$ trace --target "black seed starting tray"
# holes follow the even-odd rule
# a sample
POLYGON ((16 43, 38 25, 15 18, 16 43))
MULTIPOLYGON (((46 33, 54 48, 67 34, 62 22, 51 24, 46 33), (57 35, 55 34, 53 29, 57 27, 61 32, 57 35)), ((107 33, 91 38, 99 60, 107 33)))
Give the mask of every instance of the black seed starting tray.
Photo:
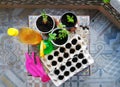
POLYGON ((88 51, 87 46, 84 41, 80 36, 81 35, 76 35, 64 45, 59 47, 59 48, 55 50, 50 54, 45 56, 45 58, 42 58, 42 61, 47 68, 50 72, 48 74, 51 79, 56 86, 58 86, 65 82, 67 80, 75 74, 92 64, 94 61, 92 57, 90 55, 88 51))

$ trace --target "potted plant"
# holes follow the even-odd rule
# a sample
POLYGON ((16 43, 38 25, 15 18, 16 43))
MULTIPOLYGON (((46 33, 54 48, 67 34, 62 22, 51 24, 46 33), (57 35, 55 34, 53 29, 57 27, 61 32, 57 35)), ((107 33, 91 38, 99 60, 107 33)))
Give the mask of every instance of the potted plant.
POLYGON ((55 46, 59 46, 63 45, 67 42, 69 33, 69 31, 68 31, 64 28, 62 28, 64 27, 60 24, 58 28, 54 29, 50 34, 49 32, 49 39, 55 46))
POLYGON ((60 20, 62 24, 66 25, 66 27, 75 27, 75 26, 77 23, 77 16, 74 14, 70 12, 66 12, 68 13, 63 14, 60 20))
POLYGON ((40 16, 40 18, 39 16, 36 22, 36 25, 38 29, 41 33, 48 33, 52 31, 54 29, 55 25, 55 23, 54 19, 49 15, 45 13, 47 12, 43 11, 40 16))

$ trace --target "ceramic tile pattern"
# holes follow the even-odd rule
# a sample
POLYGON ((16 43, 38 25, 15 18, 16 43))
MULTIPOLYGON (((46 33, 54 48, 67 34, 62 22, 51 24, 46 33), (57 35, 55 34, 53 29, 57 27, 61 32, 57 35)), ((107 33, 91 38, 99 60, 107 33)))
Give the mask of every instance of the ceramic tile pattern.
MULTIPOLYGON (((76 14, 85 15, 90 15, 91 20, 90 27, 90 52, 95 60, 95 62, 91 70, 93 75, 89 76, 79 76, 79 74, 76 75, 70 79, 64 84, 59 87, 120 87, 120 62, 119 57, 120 59, 120 29, 119 29, 112 24, 104 15, 99 12, 95 10, 73 10, 76 14)), ((35 78, 26 75, 25 70, 24 63, 25 59, 24 54, 27 50, 28 46, 17 41, 15 38, 9 37, 6 35, 6 31, 8 27, 14 27, 19 28, 24 26, 28 26, 28 16, 31 15, 39 15, 41 10, 42 9, 25 9, 19 8, 21 9, 0 9, 0 87, 55 87, 52 82, 46 84, 40 82, 39 78, 35 78)), ((56 15, 60 15, 67 10, 58 9, 46 9, 47 13, 53 14, 56 15)))

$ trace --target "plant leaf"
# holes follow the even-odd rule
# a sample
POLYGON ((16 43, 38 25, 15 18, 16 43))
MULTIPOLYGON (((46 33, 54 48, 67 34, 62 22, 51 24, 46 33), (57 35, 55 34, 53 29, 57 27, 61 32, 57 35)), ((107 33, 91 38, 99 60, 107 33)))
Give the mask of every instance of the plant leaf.
POLYGON ((61 39, 65 38, 69 33, 66 29, 63 29, 59 31, 59 33, 58 37, 61 39))
POLYGON ((74 23, 74 17, 72 15, 72 17, 68 15, 67 14, 67 18, 68 22, 74 23))
POLYGON ((56 38, 56 33, 49 33, 49 40, 55 40, 56 38))
POLYGON ((56 26, 61 29, 65 28, 66 26, 61 23, 58 24, 60 25, 56 26))
POLYGON ((44 10, 41 14, 41 15, 43 18, 43 22, 46 23, 47 21, 48 16, 47 16, 45 11, 44 10))

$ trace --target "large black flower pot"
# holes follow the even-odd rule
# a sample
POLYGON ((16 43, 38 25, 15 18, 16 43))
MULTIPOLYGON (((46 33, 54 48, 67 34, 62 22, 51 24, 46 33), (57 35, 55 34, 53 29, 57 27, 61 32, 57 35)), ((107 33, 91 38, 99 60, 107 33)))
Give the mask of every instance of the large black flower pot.
POLYGON ((42 16, 38 17, 38 19, 36 21, 36 25, 38 29, 41 33, 47 33, 51 32, 54 28, 55 26, 55 22, 53 18, 49 15, 46 16, 48 16, 47 21, 45 24, 43 21, 43 17, 42 16))
MULTIPOLYGON (((68 34, 67 36, 61 39, 59 38, 56 39, 51 41, 55 46, 60 46, 65 44, 68 40, 68 34)), ((62 29, 56 29, 58 28, 54 29, 51 33, 55 33, 56 35, 57 38, 59 34, 59 31, 62 29)))
POLYGON ((63 25, 66 25, 66 27, 75 27, 75 26, 77 23, 77 16, 75 14, 68 12, 66 13, 65 13, 61 16, 60 20, 63 25), (68 15, 72 17, 73 15, 74 23, 70 22, 68 22, 67 17, 67 16, 68 15))

